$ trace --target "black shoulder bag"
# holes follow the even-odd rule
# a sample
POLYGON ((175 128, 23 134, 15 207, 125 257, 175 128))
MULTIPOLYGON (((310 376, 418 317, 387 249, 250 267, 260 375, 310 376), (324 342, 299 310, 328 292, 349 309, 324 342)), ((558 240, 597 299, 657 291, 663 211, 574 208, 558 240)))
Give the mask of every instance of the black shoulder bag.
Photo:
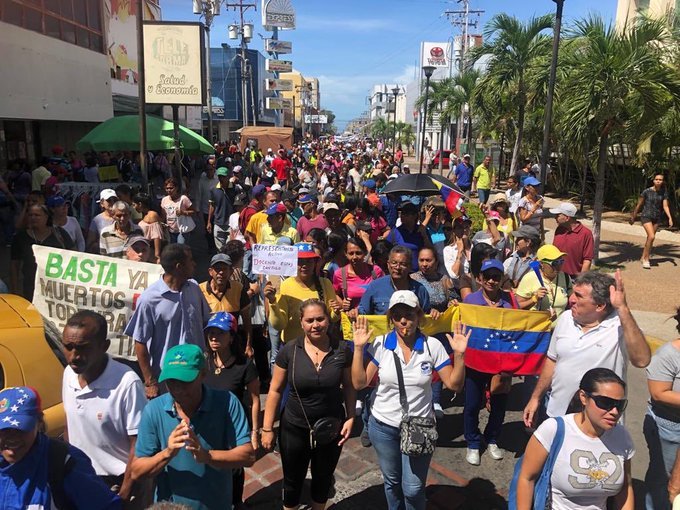
POLYGON ((329 444, 335 440, 339 436, 342 425, 341 419, 334 417, 324 417, 317 420, 312 427, 307 416, 301 399, 296 388, 295 379, 296 354, 299 347, 294 345, 292 376, 292 385, 299 403, 309 430, 310 448, 314 449, 318 446, 324 446, 329 444))
POLYGON ((400 401, 402 409, 402 420, 400 424, 400 449, 403 454, 414 457, 433 454, 438 437, 435 418, 427 417, 414 417, 408 415, 408 402, 405 389, 401 361, 395 351, 393 351, 394 360, 399 384, 400 401))

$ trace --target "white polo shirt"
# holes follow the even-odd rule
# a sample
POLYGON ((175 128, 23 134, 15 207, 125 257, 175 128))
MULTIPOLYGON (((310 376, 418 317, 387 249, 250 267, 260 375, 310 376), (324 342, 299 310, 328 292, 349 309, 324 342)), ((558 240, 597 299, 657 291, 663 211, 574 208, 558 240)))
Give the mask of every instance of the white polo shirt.
POLYGON ((78 376, 69 366, 65 368, 62 387, 62 395, 67 422, 69 443, 84 451, 90 458, 97 475, 104 476, 109 475, 118 476, 125 472, 130 450, 130 436, 136 436, 143 409, 147 402, 143 385, 140 379, 132 369, 110 357, 106 367, 99 378, 81 389, 78 376))
POLYGON ((551 339, 547 354, 549 358, 556 362, 546 413, 551 417, 562 416, 566 414, 569 403, 577 390, 584 373, 593 368, 609 368, 625 381, 628 361, 623 331, 618 313, 614 311, 596 327, 584 334, 573 318, 571 310, 567 310, 558 318, 551 339))
POLYGON ((396 353, 401 362, 405 389, 408 402, 408 415, 418 417, 433 417, 431 382, 433 370, 438 371, 452 363, 440 340, 422 335, 417 338, 408 365, 404 361, 404 355, 394 331, 385 335, 377 337, 367 350, 369 360, 377 365, 379 380, 374 397, 371 412, 378 421, 394 427, 399 427, 402 417, 398 379, 393 352, 396 353))

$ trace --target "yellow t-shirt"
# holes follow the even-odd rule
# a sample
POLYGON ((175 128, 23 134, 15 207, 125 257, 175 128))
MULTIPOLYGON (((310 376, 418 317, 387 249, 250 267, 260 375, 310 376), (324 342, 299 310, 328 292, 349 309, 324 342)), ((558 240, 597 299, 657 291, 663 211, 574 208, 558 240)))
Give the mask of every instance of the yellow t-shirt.
POLYGON ((246 231, 251 233, 256 239, 258 244, 260 242, 259 236, 263 225, 268 223, 267 220, 268 216, 265 211, 259 211, 251 216, 247 225, 246 231))
MULTIPOLYGON (((300 316, 300 306, 304 300, 321 297, 313 285, 311 289, 303 285, 293 276, 282 281, 279 292, 276 297, 276 303, 270 305, 269 323, 277 330, 282 332, 281 337, 283 342, 301 337, 303 333, 300 316)), ((330 305, 337 297, 331 282, 327 278, 320 277, 319 280, 323 290, 323 298, 330 313, 332 322, 339 320, 339 316, 335 313, 330 305)))
POLYGON ((208 289, 208 280, 198 285, 205 298, 210 308, 211 312, 215 313, 220 311, 232 313, 236 313, 240 311, 244 304, 245 300, 242 295, 243 293, 243 286, 241 282, 230 279, 228 288, 221 299, 208 289))
MULTIPOLYGON (((565 310, 568 303, 569 277, 561 271, 553 282, 543 277, 544 285, 548 290, 548 293, 533 306, 529 310, 549 311, 551 305, 558 317, 565 310)), ((535 291, 541 287, 537 276, 533 270, 531 270, 523 276, 515 293, 521 297, 527 299, 531 297, 535 291)))
MULTIPOLYGON (((507 220, 505 225, 499 224, 498 227, 498 231, 504 233, 507 239, 512 243, 512 233, 516 228, 513 217, 509 216, 507 220)), ((482 230, 487 230, 487 224, 486 220, 483 220, 482 230)))
POLYGON ((299 235, 296 229, 290 226, 285 225, 279 233, 275 234, 272 230, 268 222, 267 222, 261 226, 261 230, 257 236, 258 244, 267 244, 272 245, 276 244, 277 240, 282 237, 289 237, 293 243, 299 242, 299 235))
POLYGON ((493 177, 493 169, 487 168, 481 163, 475 170, 473 177, 477 180, 477 189, 491 189, 491 181, 493 177))

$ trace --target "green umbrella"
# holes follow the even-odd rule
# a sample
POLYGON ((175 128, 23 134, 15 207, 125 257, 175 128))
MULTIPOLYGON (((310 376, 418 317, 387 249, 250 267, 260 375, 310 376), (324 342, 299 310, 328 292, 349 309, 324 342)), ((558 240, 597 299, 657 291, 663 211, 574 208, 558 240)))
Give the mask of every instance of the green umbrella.
MULTIPOLYGON (((100 124, 92 130, 76 144, 76 149, 81 152, 122 151, 140 151, 139 120, 139 115, 126 115, 112 118, 100 124)), ((147 151, 169 151, 174 150, 173 123, 158 117, 146 115, 147 151)), ((214 149, 208 141, 188 128, 180 125, 180 146, 185 154, 214 154, 214 149)))

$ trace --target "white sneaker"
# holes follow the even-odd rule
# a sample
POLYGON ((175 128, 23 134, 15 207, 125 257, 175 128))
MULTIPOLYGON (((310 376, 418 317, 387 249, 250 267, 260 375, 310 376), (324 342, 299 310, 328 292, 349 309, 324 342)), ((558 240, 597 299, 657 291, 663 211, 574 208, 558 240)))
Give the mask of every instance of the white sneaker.
POLYGON ((441 419, 445 416, 444 415, 443 409, 440 403, 437 403, 433 404, 434 413, 437 420, 441 419))
POLYGON ((504 457, 504 450, 500 448, 497 444, 488 444, 487 450, 492 459, 497 460, 502 460, 504 457))
POLYGON ((650 261, 648 260, 642 260, 642 267, 645 269, 651 269, 650 261))
POLYGON ((467 462, 472 465, 479 466, 480 464, 480 454, 479 449, 472 449, 468 448, 467 450, 466 459, 467 462))
POLYGON ((361 416, 363 408, 363 402, 359 400, 357 400, 355 406, 355 416, 361 416))

